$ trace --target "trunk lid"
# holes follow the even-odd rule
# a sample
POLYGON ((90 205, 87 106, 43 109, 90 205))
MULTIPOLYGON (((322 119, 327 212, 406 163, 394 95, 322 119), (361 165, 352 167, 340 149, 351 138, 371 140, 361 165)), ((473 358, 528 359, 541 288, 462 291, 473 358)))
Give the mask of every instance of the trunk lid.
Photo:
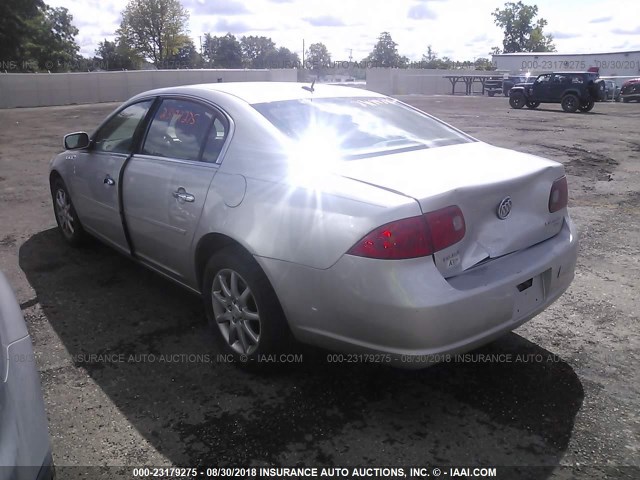
POLYGON ((465 144, 400 153, 343 162, 337 174, 411 197, 417 201, 424 214, 450 205, 459 205, 465 218, 466 234, 461 241, 434 254, 435 263, 444 277, 451 277, 487 259, 499 257, 528 247, 556 235, 563 226, 564 210, 549 214, 548 205, 552 182, 564 175, 563 166, 556 162, 531 155, 491 146, 480 141, 465 144), (511 212, 504 220, 498 217, 498 207, 508 196, 511 200, 511 212))

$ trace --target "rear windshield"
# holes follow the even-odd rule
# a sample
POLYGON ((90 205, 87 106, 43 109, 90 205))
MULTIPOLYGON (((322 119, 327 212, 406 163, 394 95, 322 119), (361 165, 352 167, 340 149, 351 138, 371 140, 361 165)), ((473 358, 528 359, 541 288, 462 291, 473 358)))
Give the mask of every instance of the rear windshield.
POLYGON ((390 98, 359 98, 329 98, 290 100, 256 104, 253 107, 290 138, 297 141, 303 141, 310 136, 321 136, 323 141, 333 144, 341 153, 344 160, 387 153, 394 153, 400 150, 423 149, 472 142, 470 138, 433 118, 390 98))

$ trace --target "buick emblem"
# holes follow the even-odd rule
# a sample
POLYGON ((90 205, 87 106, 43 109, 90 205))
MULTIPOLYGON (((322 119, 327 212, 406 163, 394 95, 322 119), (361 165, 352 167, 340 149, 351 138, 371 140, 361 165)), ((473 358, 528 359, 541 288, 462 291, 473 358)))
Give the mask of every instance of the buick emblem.
POLYGON ((501 200, 501 201, 498 205, 497 210, 497 214, 498 218, 502 220, 506 219, 509 215, 511 211, 512 207, 512 200, 510 196, 508 196, 501 200))

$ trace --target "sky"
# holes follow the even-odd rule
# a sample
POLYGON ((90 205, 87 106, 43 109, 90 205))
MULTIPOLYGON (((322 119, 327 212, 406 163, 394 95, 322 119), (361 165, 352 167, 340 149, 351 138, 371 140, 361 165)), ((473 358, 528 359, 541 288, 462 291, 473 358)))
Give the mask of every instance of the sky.
MULTIPOLYGON (((208 32, 214 35, 234 34, 238 38, 244 35, 258 35, 270 37, 279 46, 284 46, 302 56, 303 39, 307 48, 311 43, 322 42, 327 46, 333 61, 361 60, 370 53, 380 33, 387 30, 398 45, 399 53, 416 61, 420 60, 430 44, 439 57, 447 56, 455 60, 472 60, 479 57, 488 57, 492 46, 502 46, 502 32, 493 22, 492 11, 505 4, 503 0, 208 0, 180 0, 190 13, 189 30, 195 44, 199 48, 199 37, 208 32)), ((553 34, 558 53, 599 53, 640 49, 640 3, 636 0, 618 0, 614 2, 601 0, 524 0, 526 4, 539 6, 539 16, 549 21, 544 32, 553 34)), ((76 39, 82 55, 92 58, 99 42, 105 39, 113 40, 128 0, 44 0, 52 7, 64 6, 69 10, 79 31, 76 39)))

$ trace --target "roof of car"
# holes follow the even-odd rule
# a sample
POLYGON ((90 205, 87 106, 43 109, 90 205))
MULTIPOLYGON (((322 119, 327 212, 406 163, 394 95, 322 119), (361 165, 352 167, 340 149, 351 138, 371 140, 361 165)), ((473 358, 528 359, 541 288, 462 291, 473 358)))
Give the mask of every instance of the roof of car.
POLYGON ((228 83, 216 83, 189 85, 165 88, 151 91, 145 94, 155 94, 180 93, 197 94, 206 98, 208 92, 220 92, 232 95, 251 104, 300 99, 347 97, 383 97, 383 95, 363 89, 350 87, 321 84, 315 84, 312 91, 310 91, 311 83, 282 82, 232 82, 228 83))

